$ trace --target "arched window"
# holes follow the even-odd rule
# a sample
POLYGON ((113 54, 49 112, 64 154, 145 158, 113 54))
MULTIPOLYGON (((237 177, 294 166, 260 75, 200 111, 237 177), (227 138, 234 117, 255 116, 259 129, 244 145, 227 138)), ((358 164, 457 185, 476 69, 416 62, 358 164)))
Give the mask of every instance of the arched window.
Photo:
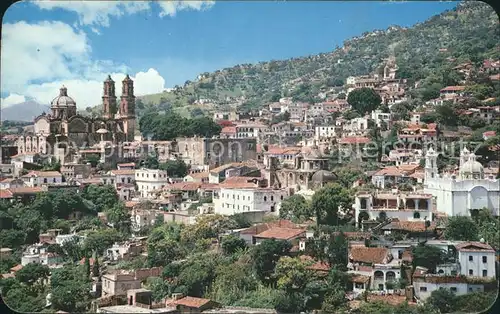
POLYGON ((264 196, 264 201, 267 201, 267 196, 264 196))

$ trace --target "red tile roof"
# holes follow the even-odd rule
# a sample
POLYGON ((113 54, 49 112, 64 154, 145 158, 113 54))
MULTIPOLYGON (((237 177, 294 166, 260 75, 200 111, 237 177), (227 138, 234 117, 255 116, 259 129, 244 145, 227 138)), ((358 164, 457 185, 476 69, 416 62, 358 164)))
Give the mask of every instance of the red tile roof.
POLYGON ((389 252, 388 248, 383 248, 375 247, 377 248, 367 247, 351 247, 349 254, 350 259, 355 262, 359 262, 375 264, 375 263, 379 264, 382 263, 387 256, 389 252))
POLYGON ((212 300, 208 299, 187 296, 173 302, 170 304, 179 305, 180 305, 193 308, 200 308, 207 304, 211 302, 211 301, 212 300))
POLYGON ((11 272, 16 272, 22 269, 24 267, 20 264, 17 265, 11 268, 10 269, 11 272))
POLYGON ((8 199, 13 197, 13 195, 11 191, 7 189, 3 190, 4 189, 0 190, 0 199, 8 199))
POLYGON ((44 192, 44 189, 41 187, 19 187, 17 188, 10 188, 9 190, 12 194, 16 195, 17 194, 33 194, 37 193, 44 192))
POLYGON ((226 133, 235 134, 236 132, 236 127, 234 126, 227 126, 222 128, 221 133, 226 133))
POLYGON ((135 167, 135 163, 131 162, 129 163, 121 163, 117 164, 117 167, 135 167))
POLYGON ((22 176, 24 178, 29 178, 33 176, 40 177, 61 177, 62 175, 60 172, 56 171, 32 171, 27 174, 22 176))
POLYGON ((465 90, 465 86, 448 86, 440 90, 441 92, 446 91, 460 91, 465 90))
POLYGON ((370 139, 366 137, 344 137, 346 138, 342 138, 339 140, 339 144, 365 144, 370 142, 370 139))
POLYGON ((370 277, 368 276, 358 274, 354 274, 351 278, 352 282, 357 283, 367 283, 370 279, 370 277))
POLYGON ((113 175, 133 175, 135 174, 135 170, 133 169, 114 169, 116 170, 112 170, 109 172, 113 175))
POLYGON ((458 244, 457 243, 456 247, 458 251, 471 252, 477 251, 480 252, 495 252, 495 250, 489 245, 485 243, 477 242, 466 242, 458 244))
POLYGON ((257 238, 272 239, 288 240, 299 237, 301 235, 306 232, 305 229, 288 228, 274 227, 269 229, 254 236, 255 237, 257 238))

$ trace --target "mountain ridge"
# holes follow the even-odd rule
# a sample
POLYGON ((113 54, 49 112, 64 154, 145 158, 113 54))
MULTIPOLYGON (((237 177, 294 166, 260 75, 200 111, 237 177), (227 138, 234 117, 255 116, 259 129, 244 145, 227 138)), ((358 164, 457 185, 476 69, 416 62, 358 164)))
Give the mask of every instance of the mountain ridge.
POLYGON ((446 79, 436 80, 436 76, 445 76, 456 65, 467 60, 478 62, 488 58, 499 58, 500 38, 498 30, 498 17, 492 7, 483 2, 460 2, 454 9, 445 11, 411 27, 391 26, 384 30, 367 31, 360 35, 343 41, 343 46, 329 52, 283 60, 274 60, 252 64, 241 64, 208 73, 201 73, 195 81, 188 81, 182 86, 176 86, 172 92, 147 95, 138 98, 146 104, 157 105, 166 103, 177 110, 190 111, 202 107, 195 101, 203 100, 213 105, 209 108, 200 108, 206 111, 227 110, 238 104, 241 109, 256 109, 280 97, 289 96, 298 101, 321 101, 315 97, 320 90, 338 87, 343 84, 348 76, 366 75, 378 71, 387 57, 394 56, 399 67, 398 78, 408 78, 411 84, 422 80, 420 89, 427 88, 433 84, 446 85, 446 79), (447 58, 455 60, 450 63, 447 58))

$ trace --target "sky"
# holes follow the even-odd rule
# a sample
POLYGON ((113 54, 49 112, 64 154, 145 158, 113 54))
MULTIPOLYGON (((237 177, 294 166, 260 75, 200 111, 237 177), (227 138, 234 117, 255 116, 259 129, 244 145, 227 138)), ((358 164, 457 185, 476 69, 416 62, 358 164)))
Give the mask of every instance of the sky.
POLYGON ((109 73, 115 81, 119 97, 121 80, 128 74, 133 78, 136 96, 160 92, 196 78, 198 74, 240 64, 291 58, 331 51, 348 39, 364 32, 396 25, 409 27, 456 6, 457 2, 369 2, 299 1, 293 2, 275 1, 23 1, 10 6, 2 18, 1 51, 1 106, 5 107, 32 99, 47 105, 58 94, 60 86, 65 85, 79 108, 98 105, 101 101, 102 83, 109 73))

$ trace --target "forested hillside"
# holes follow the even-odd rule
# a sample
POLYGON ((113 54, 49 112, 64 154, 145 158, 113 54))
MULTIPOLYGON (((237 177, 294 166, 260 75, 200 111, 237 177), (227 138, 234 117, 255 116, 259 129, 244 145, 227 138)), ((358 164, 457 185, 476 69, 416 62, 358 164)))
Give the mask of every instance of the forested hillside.
POLYGON ((433 17, 410 28, 394 26, 384 30, 375 30, 344 42, 343 47, 339 47, 332 52, 280 61, 261 62, 257 64, 243 64, 210 73, 202 73, 196 81, 187 81, 184 86, 175 88, 172 92, 141 97, 145 104, 166 104, 189 111, 198 108, 208 110, 238 101, 243 104, 240 108, 257 108, 269 101, 274 101, 283 96, 290 96, 300 101, 314 101, 319 91, 344 84, 347 77, 368 74, 382 69, 385 57, 395 56, 399 68, 398 77, 409 79, 410 84, 420 80, 419 89, 413 92, 412 96, 418 98, 427 98, 443 86, 456 84, 456 79, 450 74, 453 67, 466 61, 481 63, 484 58, 500 58, 499 18, 490 6, 481 2, 462 2, 454 9, 433 17), (193 103, 200 99, 212 100, 211 105, 203 107, 193 103))

